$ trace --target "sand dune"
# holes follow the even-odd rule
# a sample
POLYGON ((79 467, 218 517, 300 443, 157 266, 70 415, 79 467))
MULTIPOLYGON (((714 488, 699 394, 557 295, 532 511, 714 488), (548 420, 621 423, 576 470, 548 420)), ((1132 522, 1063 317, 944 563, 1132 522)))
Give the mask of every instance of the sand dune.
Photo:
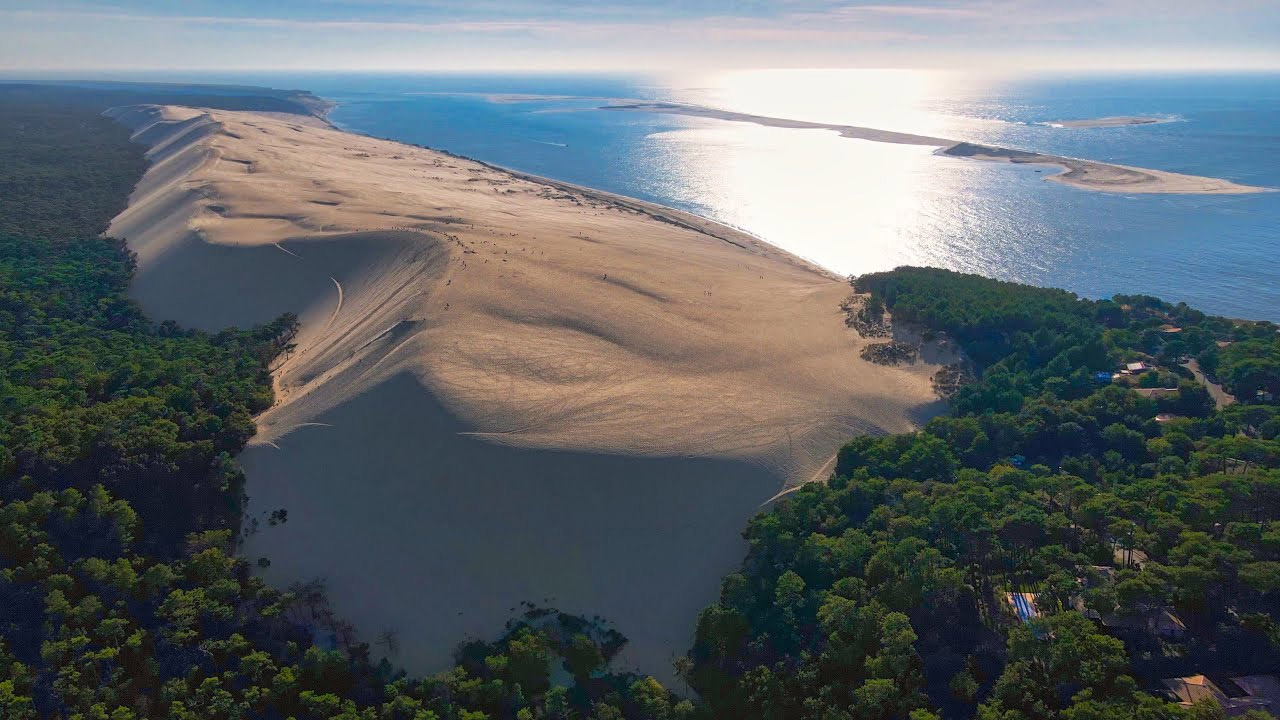
POLYGON ((350 134, 284 116, 146 106, 111 111, 151 148, 152 167, 109 232, 127 239, 141 261, 132 292, 152 316, 210 329, 266 321, 287 310, 303 320, 297 351, 276 369, 278 403, 258 419, 259 435, 244 456, 254 516, 283 506, 290 521, 248 538, 246 552, 273 558, 267 577, 277 582, 326 576, 337 608, 369 636, 389 626, 399 631, 405 664, 418 671, 438 669, 465 634, 493 635, 522 599, 609 618, 633 640, 626 659, 646 671, 669 677, 669 657, 687 646, 697 609, 714 598, 719 579, 744 553, 738 534, 754 508, 784 487, 816 476, 850 433, 907 431, 939 408, 928 381, 937 363, 890 369, 860 360, 861 339, 842 325, 846 283, 746 234, 674 210, 508 172, 450 155, 350 134))
MULTIPOLYGON (((1098 191, 1151 194, 1243 194, 1269 191, 1269 189, 1238 184, 1227 180, 1162 171, 1005 148, 872 128, 769 117, 683 104, 659 102, 643 102, 602 106, 601 110, 642 112, 691 116, 757 124, 771 127, 832 130, 844 137, 885 143, 936 146, 940 155, 1019 164, 1033 164, 1061 168, 1062 172, 1046 176, 1046 180, 1098 191)), ((1073 127, 1104 127, 1160 122, 1156 119, 1125 117, 1055 123, 1073 127)))

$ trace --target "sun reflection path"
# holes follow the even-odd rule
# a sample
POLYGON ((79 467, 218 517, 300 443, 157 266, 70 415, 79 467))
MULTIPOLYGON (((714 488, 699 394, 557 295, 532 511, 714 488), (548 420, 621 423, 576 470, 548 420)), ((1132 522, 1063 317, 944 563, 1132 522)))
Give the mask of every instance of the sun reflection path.
POLYGON ((923 235, 923 228, 940 210, 934 204, 955 196, 956 184, 974 182, 975 167, 935 157, 930 147, 848 141, 826 130, 797 131, 750 125, 735 125, 691 119, 690 128, 651 135, 654 148, 652 177, 662 178, 658 193, 699 209, 714 219, 750 231, 795 254, 839 272, 863 272, 934 257, 937 253, 900 240, 923 235))
POLYGON ((893 69, 829 69, 787 70, 769 69, 718 72, 687 79, 696 89, 676 92, 675 101, 770 117, 780 117, 824 123, 886 128, 908 133, 946 137, 964 123, 960 119, 929 111, 932 99, 943 94, 951 95, 976 82, 973 78, 949 72, 893 69))

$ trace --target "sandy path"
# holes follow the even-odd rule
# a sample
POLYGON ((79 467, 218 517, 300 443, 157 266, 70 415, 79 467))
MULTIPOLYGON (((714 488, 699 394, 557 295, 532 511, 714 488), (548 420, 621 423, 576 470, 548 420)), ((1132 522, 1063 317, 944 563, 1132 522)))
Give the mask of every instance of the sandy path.
POLYGON ((399 631, 405 664, 415 671, 438 670, 464 634, 494 634, 521 601, 550 602, 566 610, 606 616, 633 640, 627 659, 646 671, 669 677, 669 657, 687 646, 697 610, 715 597, 719 578, 743 557, 740 531, 753 510, 788 484, 812 478, 851 433, 908 431, 940 408, 928 382, 936 363, 894 369, 866 363, 857 355, 863 342, 842 325, 847 284, 751 236, 675 210, 504 171, 453 156, 268 115, 137 106, 112 112, 149 146, 153 165, 109 231, 128 240, 141 263, 131 292, 153 317, 209 329, 266 321, 291 310, 303 320, 297 350, 276 370, 277 404, 258 419, 259 435, 244 456, 254 516, 284 506, 290 521, 249 538, 245 552, 270 556, 272 582, 327 576, 335 605, 369 637, 389 626, 399 631))
POLYGON ((1220 410, 1236 402, 1236 398, 1225 390, 1223 386, 1208 379, 1202 370, 1197 360, 1193 357, 1182 365, 1192 372, 1196 380, 1206 387, 1214 401, 1217 409, 1220 410))

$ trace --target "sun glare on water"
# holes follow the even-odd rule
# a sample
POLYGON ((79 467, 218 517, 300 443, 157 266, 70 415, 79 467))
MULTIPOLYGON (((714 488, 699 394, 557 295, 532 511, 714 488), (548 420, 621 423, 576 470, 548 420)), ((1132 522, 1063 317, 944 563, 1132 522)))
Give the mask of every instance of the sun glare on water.
POLYGON ((931 99, 944 92, 952 92, 962 79, 953 73, 913 70, 834 70, 830 69, 726 71, 683 80, 691 103, 766 116, 863 126, 923 134, 937 133, 946 129, 946 123, 925 110, 931 99))
MULTIPOLYGON (((936 236, 925 229, 956 210, 946 201, 962 188, 979 182, 989 167, 935 155, 932 147, 881 143, 842 137, 833 130, 793 130, 746 123, 683 117, 684 129, 656 133, 649 138, 654 144, 652 177, 662 178, 660 193, 696 207, 715 219, 748 230, 796 254, 839 273, 861 273, 907 263, 964 264, 949 247, 926 240, 936 236)), ((689 89, 675 92, 679 101, 761 116, 874 128, 941 137, 962 137, 971 120, 929 110, 930 100, 944 90, 954 94, 958 80, 948 73, 896 70, 762 70, 728 72, 685 81, 689 89)))

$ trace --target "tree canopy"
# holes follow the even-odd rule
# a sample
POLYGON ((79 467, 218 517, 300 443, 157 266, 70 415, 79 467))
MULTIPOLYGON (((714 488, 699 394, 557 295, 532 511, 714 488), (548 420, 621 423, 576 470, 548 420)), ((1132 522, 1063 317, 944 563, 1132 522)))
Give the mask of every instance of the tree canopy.
MULTIPOLYGON (((979 367, 980 377, 955 395, 950 412, 913 434, 856 437, 841 449, 831 480, 804 486, 750 522, 748 556, 740 570, 724 579, 720 601, 701 613, 688 675, 715 717, 864 718, 978 717, 985 719, 1183 717, 1184 710, 1146 691, 1161 678, 1197 673, 1254 674, 1280 670, 1275 623, 1280 571, 1280 454, 1274 405, 1256 403, 1219 410, 1180 362, 1232 338, 1275 339, 1275 326, 1214 318, 1143 296, 1090 302, 1060 290, 1047 290, 932 269, 904 268, 855 280, 899 322, 911 322, 955 339, 979 367), (1171 645, 1145 623, 1167 611, 1185 622, 1186 635, 1171 645), (1006 599, 1012 594, 1030 594, 1040 616, 1023 624, 1006 599), (1138 358, 1155 368, 1117 384, 1111 371, 1138 358), (1157 399, 1135 392, 1145 382, 1172 389, 1157 399)), ((1242 356, 1259 357, 1249 342, 1235 342, 1242 356)))
POLYGON ((244 477, 234 458, 255 430, 252 417, 272 403, 270 363, 289 348, 298 323, 291 314, 261 327, 204 333, 149 321, 126 294, 136 263, 123 241, 100 236, 145 168, 141 148, 130 143, 128 131, 100 117, 102 106, 73 90, 9 93, 0 88, 0 152, 0 327, 0 717, 16 720, 41 717, 93 720, 301 718, 412 720, 506 718, 685 718, 693 711, 653 680, 607 670, 626 639, 603 626, 554 612, 531 610, 510 624, 496 641, 460 647, 456 668, 416 680, 371 659, 370 646, 329 610, 321 587, 309 584, 282 591, 267 587, 235 552, 244 504, 244 477), (551 682, 558 665, 574 679, 568 687, 551 682))

